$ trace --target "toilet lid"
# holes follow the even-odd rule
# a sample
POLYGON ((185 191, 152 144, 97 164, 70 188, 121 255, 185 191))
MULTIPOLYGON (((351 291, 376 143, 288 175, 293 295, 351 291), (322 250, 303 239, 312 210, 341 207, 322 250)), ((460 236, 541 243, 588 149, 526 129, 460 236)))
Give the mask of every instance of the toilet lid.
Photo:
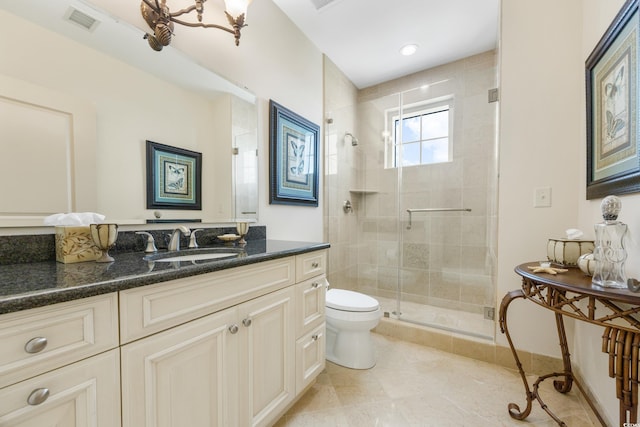
POLYGON ((329 289, 326 294, 326 306, 337 310, 361 312, 370 311, 375 311, 380 306, 377 300, 369 296, 353 291, 338 289, 329 289))

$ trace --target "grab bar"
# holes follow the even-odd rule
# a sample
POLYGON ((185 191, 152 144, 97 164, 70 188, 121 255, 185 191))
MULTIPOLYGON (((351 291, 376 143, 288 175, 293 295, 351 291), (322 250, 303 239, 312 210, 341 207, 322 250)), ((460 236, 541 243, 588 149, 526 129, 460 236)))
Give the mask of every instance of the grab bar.
POLYGON ((468 208, 424 208, 420 209, 407 209, 409 216, 409 221, 407 229, 411 229, 412 223, 412 214, 419 212, 449 212, 460 211, 471 212, 472 210, 468 208))

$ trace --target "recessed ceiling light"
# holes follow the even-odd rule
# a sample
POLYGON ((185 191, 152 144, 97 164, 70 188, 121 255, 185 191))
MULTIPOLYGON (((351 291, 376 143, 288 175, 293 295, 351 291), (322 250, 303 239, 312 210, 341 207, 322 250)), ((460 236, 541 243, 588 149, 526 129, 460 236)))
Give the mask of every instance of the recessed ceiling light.
POLYGON ((415 44, 407 44, 400 49, 400 53, 405 56, 409 56, 415 54, 418 48, 419 47, 415 44))

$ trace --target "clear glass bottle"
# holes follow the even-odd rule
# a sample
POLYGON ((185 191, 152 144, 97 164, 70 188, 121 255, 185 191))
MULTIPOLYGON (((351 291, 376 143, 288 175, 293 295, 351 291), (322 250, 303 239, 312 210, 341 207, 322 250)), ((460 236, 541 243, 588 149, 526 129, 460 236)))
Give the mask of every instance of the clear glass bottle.
POLYGON ((628 229, 627 225, 617 220, 618 215, 621 209, 621 200, 615 196, 606 196, 601 203, 601 208, 604 221, 595 225, 595 246, 594 250, 595 270, 592 280, 594 284, 604 287, 619 288, 626 288, 625 262, 627 257, 627 253, 624 246, 624 242, 628 229))

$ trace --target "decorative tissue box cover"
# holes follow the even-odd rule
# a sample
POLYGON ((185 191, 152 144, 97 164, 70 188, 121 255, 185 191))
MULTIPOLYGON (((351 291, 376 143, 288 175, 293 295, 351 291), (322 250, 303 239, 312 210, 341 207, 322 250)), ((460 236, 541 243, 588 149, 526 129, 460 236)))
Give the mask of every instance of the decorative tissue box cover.
POLYGON ((96 247, 93 242, 89 226, 55 226, 55 233, 56 261, 64 263, 74 263, 88 261, 94 261, 99 258, 102 254, 101 250, 96 247))
POLYGON ((547 247, 547 256, 548 260, 565 266, 577 266, 578 258, 584 254, 593 252, 594 248, 594 241, 590 240, 551 239, 549 239, 547 247))

